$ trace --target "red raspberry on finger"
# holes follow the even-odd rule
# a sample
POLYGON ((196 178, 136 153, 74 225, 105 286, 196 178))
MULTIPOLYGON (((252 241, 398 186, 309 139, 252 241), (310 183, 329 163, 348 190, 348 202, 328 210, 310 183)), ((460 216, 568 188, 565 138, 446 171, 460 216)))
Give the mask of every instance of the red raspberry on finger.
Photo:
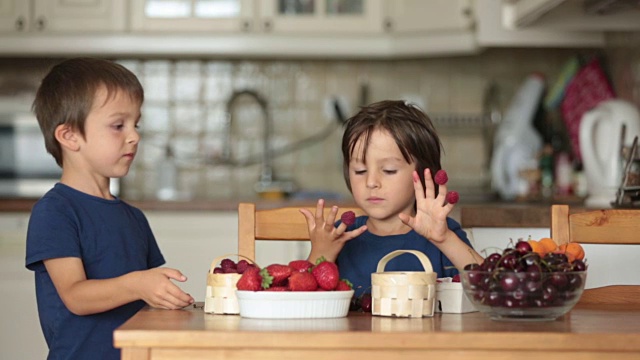
POLYGON ((446 171, 441 169, 436 173, 434 179, 435 183, 439 185, 443 185, 447 183, 448 181, 448 176, 446 172, 446 171))
POLYGON ((355 221, 356 217, 354 212, 352 211, 347 211, 341 215, 341 220, 345 225, 349 226, 355 223, 355 221))
POLYGON ((449 203, 454 204, 458 202, 459 200, 459 193, 455 191, 449 191, 446 195, 446 201, 449 203))

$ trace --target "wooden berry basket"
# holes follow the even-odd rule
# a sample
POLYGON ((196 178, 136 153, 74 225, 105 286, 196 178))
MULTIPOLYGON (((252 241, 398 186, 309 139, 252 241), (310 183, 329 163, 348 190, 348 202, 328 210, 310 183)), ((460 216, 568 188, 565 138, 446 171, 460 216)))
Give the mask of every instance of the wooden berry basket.
POLYGON ((253 264, 256 263, 252 260, 239 254, 228 254, 217 257, 212 262, 207 277, 207 282, 204 309, 205 313, 222 314, 239 314, 239 304, 236 292, 236 284, 242 275, 235 273, 226 273, 222 274, 213 272, 217 264, 224 259, 234 257, 242 258, 253 264))
POLYGON ((431 263, 427 256, 421 252, 412 250, 396 250, 384 256, 378 263, 376 272, 371 275, 372 285, 372 315, 403 317, 430 317, 434 315, 435 307, 437 274, 433 271, 431 263), (418 258, 424 268, 424 272, 384 272, 386 265, 391 259, 406 253, 413 254, 418 258))

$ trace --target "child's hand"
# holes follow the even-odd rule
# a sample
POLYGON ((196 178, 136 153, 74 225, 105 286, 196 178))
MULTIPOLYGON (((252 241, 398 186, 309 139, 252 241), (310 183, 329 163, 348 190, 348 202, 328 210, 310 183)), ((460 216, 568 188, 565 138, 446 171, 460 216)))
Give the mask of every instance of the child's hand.
POLYGON ((346 232, 347 226, 343 222, 337 227, 334 226, 338 210, 338 206, 333 206, 326 219, 324 217, 324 199, 319 199, 317 205, 315 215, 311 213, 308 209, 300 209, 300 212, 305 216, 308 226, 312 249, 308 259, 314 263, 317 258, 324 256, 326 260, 335 262, 339 253, 346 242, 362 234, 367 228, 364 226, 354 230, 346 232))
POLYGON ((439 186, 439 192, 436 197, 435 188, 431 174, 430 169, 426 168, 424 173, 426 193, 422 186, 420 179, 416 171, 413 172, 413 182, 416 199, 416 216, 412 217, 406 214, 399 214, 400 219, 418 233, 428 239, 434 242, 443 242, 449 230, 447 224, 447 217, 453 208, 454 204, 446 203, 446 197, 447 189, 445 184, 439 186))
POLYGON ((156 268, 138 272, 139 277, 136 283, 140 298, 152 307, 166 309, 179 309, 191 304, 195 301, 190 295, 184 292, 176 285, 171 280, 171 279, 182 282, 188 280, 179 270, 168 268, 156 268))

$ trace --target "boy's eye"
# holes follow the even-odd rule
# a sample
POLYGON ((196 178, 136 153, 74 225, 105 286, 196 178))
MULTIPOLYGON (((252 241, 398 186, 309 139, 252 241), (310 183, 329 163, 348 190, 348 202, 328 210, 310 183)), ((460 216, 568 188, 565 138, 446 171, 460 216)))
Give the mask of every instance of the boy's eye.
POLYGON ((384 170, 382 171, 386 174, 396 174, 397 172, 397 170, 384 170))
POLYGON ((366 173, 366 170, 354 170, 354 174, 358 175, 362 175, 362 174, 366 173))

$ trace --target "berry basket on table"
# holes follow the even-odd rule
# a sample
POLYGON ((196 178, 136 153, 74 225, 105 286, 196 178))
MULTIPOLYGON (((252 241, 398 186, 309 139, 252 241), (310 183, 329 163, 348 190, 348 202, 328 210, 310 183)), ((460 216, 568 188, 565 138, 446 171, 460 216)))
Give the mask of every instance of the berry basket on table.
POLYGON ((403 317, 430 317, 434 315, 435 307, 437 274, 433 271, 431 263, 427 256, 421 252, 412 250, 396 250, 384 256, 378 263, 376 272, 371 274, 372 290, 372 315, 403 317), (412 272, 406 271, 384 272, 386 265, 391 259, 406 253, 413 254, 418 258, 424 268, 424 272, 412 272))
POLYGON ((228 254, 217 257, 212 262, 207 277, 207 283, 204 309, 205 313, 222 314, 239 314, 239 304, 236 293, 236 285, 246 268, 257 266, 253 260, 238 254, 228 254), (237 263, 229 258, 237 256, 239 260, 237 263))

